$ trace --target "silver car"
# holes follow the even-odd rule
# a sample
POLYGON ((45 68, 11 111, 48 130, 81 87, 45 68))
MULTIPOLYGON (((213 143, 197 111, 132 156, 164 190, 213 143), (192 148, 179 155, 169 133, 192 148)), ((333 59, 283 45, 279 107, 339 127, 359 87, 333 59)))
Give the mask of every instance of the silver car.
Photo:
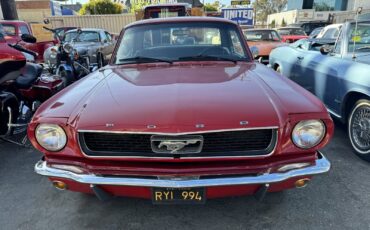
MULTIPOLYGON (((77 29, 71 30, 65 33, 63 39, 63 43, 71 44, 73 48, 77 51, 79 55, 88 55, 91 64, 96 63, 99 68, 107 64, 110 59, 114 49, 115 41, 110 33, 102 29, 83 28, 79 35, 77 29)), ((45 63, 49 63, 54 64, 56 63, 55 57, 56 56, 52 55, 53 50, 57 50, 57 47, 51 47, 45 51, 44 55, 44 59, 45 63)))

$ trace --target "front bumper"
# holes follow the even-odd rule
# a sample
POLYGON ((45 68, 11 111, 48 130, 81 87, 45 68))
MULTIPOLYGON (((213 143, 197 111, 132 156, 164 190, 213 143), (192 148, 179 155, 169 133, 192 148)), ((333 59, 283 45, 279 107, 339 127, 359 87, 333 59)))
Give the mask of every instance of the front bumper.
POLYGON ((230 186, 241 185, 246 185, 269 184, 281 182, 297 177, 311 176, 327 172, 330 170, 330 163, 322 153, 318 152, 318 157, 315 162, 315 165, 311 165, 303 168, 298 168, 283 172, 267 173, 255 176, 225 177, 201 179, 172 178, 170 179, 152 179, 127 177, 113 177, 90 174, 81 174, 62 169, 55 168, 48 166, 46 161, 39 161, 35 166, 35 172, 41 175, 54 178, 61 178, 71 180, 79 183, 93 185, 131 186, 146 187, 180 188, 205 187, 230 186))

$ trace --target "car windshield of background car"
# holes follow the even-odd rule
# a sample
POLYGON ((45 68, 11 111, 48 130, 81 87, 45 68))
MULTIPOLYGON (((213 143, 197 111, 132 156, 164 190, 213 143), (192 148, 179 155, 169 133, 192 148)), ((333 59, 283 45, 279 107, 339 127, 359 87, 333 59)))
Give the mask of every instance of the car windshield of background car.
POLYGON ((154 58, 159 58, 164 60, 177 61, 189 61, 201 58, 215 60, 216 57, 225 59, 226 58, 239 61, 249 61, 245 46, 239 31, 235 25, 223 23, 195 23, 197 22, 185 23, 164 23, 152 25, 143 25, 130 27, 125 32, 118 49, 115 60, 116 64, 124 64, 129 60, 137 57, 154 58))
POLYGON ((78 37, 76 31, 72 32, 69 32, 65 34, 64 41, 66 42, 70 42, 77 37, 78 38, 74 41, 77 42, 99 42, 99 35, 97 32, 89 31, 82 31, 82 32, 78 37))
POLYGON ((250 41, 279 41, 281 40, 280 37, 277 32, 274 31, 264 30, 257 31, 259 30, 255 31, 244 31, 244 35, 245 35, 247 40, 250 41))

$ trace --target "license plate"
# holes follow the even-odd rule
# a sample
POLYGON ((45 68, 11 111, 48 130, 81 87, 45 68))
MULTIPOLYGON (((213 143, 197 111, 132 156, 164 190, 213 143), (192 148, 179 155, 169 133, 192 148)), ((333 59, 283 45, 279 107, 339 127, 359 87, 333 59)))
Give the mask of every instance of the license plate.
POLYGON ((205 188, 153 188, 152 191, 152 198, 153 204, 204 204, 206 200, 205 192, 205 188))

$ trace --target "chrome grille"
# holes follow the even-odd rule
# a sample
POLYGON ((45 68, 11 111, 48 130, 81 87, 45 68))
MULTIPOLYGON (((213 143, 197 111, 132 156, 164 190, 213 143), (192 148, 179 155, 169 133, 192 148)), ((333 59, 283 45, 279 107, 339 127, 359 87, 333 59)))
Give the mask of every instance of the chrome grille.
MULTIPOLYGON (((275 146, 277 138, 277 129, 258 129, 254 130, 245 130, 218 132, 212 132, 183 135, 176 135, 177 138, 187 139, 196 136, 202 136, 204 142, 200 153, 182 154, 163 154, 153 151, 152 147, 151 138, 156 135, 151 134, 131 133, 119 133, 97 132, 92 131, 84 132, 79 132, 79 139, 81 148, 86 155, 93 157, 174 157, 216 157, 239 156, 255 156, 266 155, 272 152, 275 146)), ((173 135, 167 135, 168 139, 173 139, 173 135)), ((160 135, 162 139, 166 137, 165 133, 160 135)))

